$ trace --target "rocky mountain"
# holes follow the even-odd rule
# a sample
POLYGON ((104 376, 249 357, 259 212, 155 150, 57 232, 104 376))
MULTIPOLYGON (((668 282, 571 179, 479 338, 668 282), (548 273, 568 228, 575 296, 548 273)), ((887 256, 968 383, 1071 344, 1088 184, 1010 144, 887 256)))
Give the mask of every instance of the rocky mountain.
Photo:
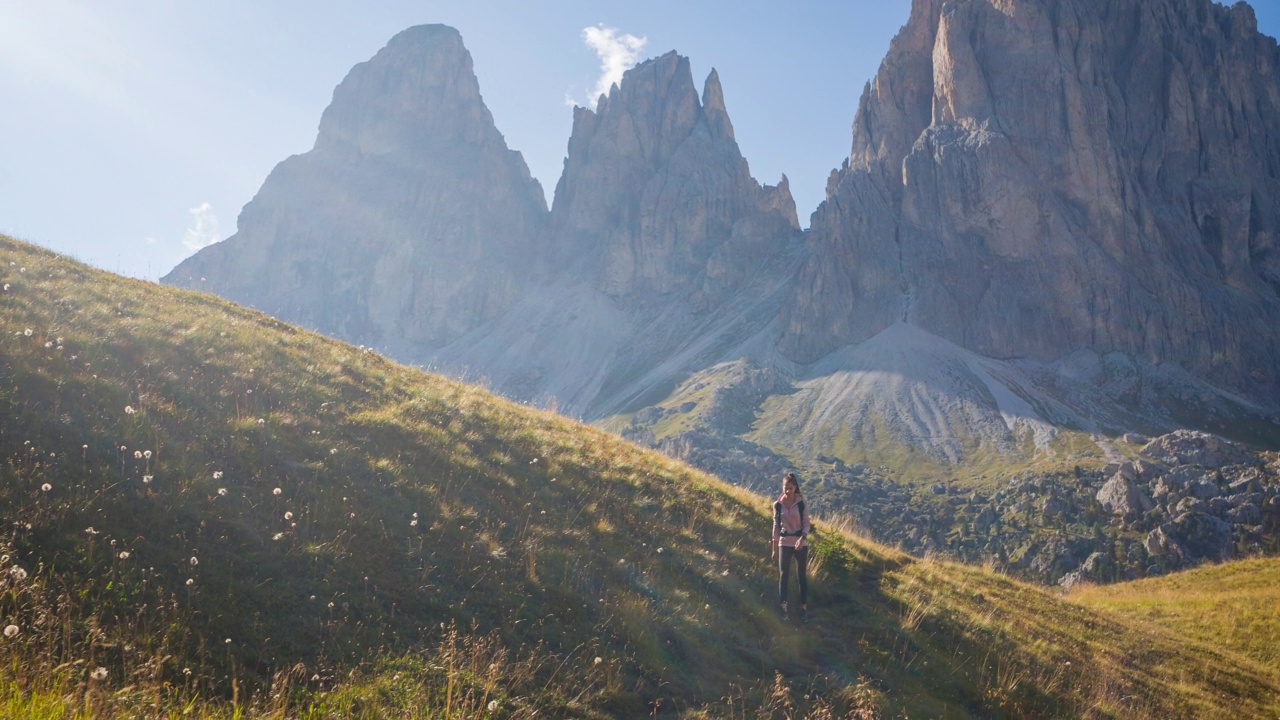
MULTIPOLYGON (((829 179, 826 199, 801 232, 785 175, 775 187, 757 183, 739 149, 716 71, 697 90, 686 58, 671 52, 633 67, 592 109, 576 108, 564 166, 550 209, 517 153, 507 148, 484 105, 461 37, 443 25, 408 29, 338 86, 312 151, 281 163, 240 217, 238 234, 182 263, 165 281, 205 289, 396 357, 485 383, 510 397, 595 420, 746 486, 768 490, 782 468, 801 469, 828 508, 854 511, 879 533, 912 550, 994 553, 1050 582, 1071 571, 1094 577, 1122 568, 1173 567, 1190 556, 1178 518, 1196 510, 1156 499, 1153 478, 1116 477, 1103 466, 1137 460, 1127 430, 1155 436, 1188 426, 1272 449, 1280 444, 1280 47, 1258 29, 1249 5, 1219 6, 1208 0, 914 0, 912 11, 856 110, 851 155, 829 179), (1083 566, 1102 540, 1061 553, 1065 540, 1039 545, 1034 569, 989 534, 1008 508, 992 497, 1029 471, 1055 488, 1052 501, 1014 502, 1053 528, 1095 529, 1120 507, 1136 560, 1083 566), (965 488, 983 494, 959 512, 950 489, 921 509, 921 487, 965 488)), ((1266 542, 1243 520, 1234 547, 1266 542)))
POLYGON ((208 291, 351 342, 385 348, 399 356, 421 358, 421 347, 437 347, 505 311, 519 296, 535 253, 533 242, 544 231, 548 219, 544 193, 518 153, 509 149, 481 98, 470 55, 456 29, 428 24, 399 33, 372 59, 355 67, 335 90, 332 104, 324 111, 314 149, 279 163, 239 218, 237 234, 188 258, 164 278, 165 282, 208 291))
POLYGON ((1274 39, 1259 35, 1252 10, 1244 2, 1227 9, 1204 0, 1015 2, 918 0, 873 82, 866 86, 855 120, 851 158, 830 180, 828 199, 813 216, 809 259, 786 309, 781 347, 788 356, 806 363, 869 338, 895 322, 907 322, 987 357, 1055 362, 1085 347, 1100 354, 1116 352, 1151 365, 1174 364, 1217 385, 1273 406, 1280 393, 1280 161, 1280 55, 1274 39))

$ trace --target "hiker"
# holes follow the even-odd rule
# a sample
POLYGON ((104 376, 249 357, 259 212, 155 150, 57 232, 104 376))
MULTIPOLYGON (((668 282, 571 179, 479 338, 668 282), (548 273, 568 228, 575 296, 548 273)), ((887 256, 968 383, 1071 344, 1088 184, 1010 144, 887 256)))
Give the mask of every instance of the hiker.
POLYGON ((796 474, 788 471, 784 476, 782 493, 774 504, 774 519, 771 557, 778 560, 779 579, 778 587, 782 621, 789 620, 787 596, 790 568, 793 558, 796 562, 800 597, 802 622, 808 622, 807 603, 807 564, 808 548, 805 539, 811 528, 796 474))

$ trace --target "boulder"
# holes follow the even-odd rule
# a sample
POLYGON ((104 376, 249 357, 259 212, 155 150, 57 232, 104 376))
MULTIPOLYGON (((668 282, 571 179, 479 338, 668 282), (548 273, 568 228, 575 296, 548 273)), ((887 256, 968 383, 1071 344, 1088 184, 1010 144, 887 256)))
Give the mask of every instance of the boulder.
POLYGON ((1109 555, 1101 552, 1093 552, 1078 568, 1059 579, 1058 583, 1064 590, 1068 591, 1077 584, 1083 581, 1099 581, 1106 580, 1114 568, 1114 564, 1109 555))
POLYGON ((1096 498, 1106 511, 1116 515, 1125 515, 1144 512, 1155 507, 1154 501, 1140 489, 1134 480, 1122 469, 1112 476, 1096 494, 1096 498))
POLYGON ((1252 462, 1255 457, 1244 446, 1204 432, 1183 429, 1155 438, 1142 448, 1142 453, 1150 458, 1173 465, 1196 465, 1213 469, 1252 462))
POLYGON ((1228 510, 1224 518, 1231 524, 1236 525, 1246 525, 1253 526, 1261 523, 1263 515, 1261 508, 1255 504, 1244 504, 1228 510))
POLYGON ((1150 532, 1143 544, 1150 555, 1167 557, 1174 565, 1187 565, 1206 560, 1213 561, 1223 561, 1231 557, 1231 528, 1227 522, 1207 514, 1198 512, 1190 512, 1179 516, 1175 520, 1163 524, 1150 532))

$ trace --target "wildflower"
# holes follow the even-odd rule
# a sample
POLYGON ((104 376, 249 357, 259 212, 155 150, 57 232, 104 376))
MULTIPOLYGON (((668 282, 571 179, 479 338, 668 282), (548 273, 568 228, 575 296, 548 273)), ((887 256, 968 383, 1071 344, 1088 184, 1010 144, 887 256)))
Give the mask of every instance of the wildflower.
POLYGON ((353 512, 351 512, 349 516, 350 518, 355 519, 353 518, 357 515, 353 512))
POLYGON ((9 291, 11 287, 9 283, 5 283, 3 287, 3 291, 7 292, 9 291))
POLYGON ((283 535, 283 533, 277 533, 272 536, 273 541, 278 541, 282 539, 283 535))
POLYGON ((44 346, 47 350, 47 348, 51 348, 53 345, 52 341, 47 341, 44 346))
POLYGON ((153 475, 144 475, 142 478, 143 483, 146 484, 150 484, 153 479, 153 475))
POLYGON ((57 339, 56 337, 56 342, 59 346, 60 345, 64 344, 64 338, 62 337, 58 337, 57 339))
POLYGON ((277 487, 272 490, 273 495, 278 496, 282 494, 282 489, 278 487, 277 487))
POLYGON ((194 585, 195 580, 190 578, 185 581, 186 586, 190 587, 194 585))
POLYGON ((123 445, 120 446, 120 450, 123 454, 123 452, 127 451, 127 446, 123 445))
POLYGON ((288 520, 292 520, 294 514, 290 511, 286 511, 284 515, 284 519, 288 521, 288 520))
POLYGON ((410 527, 416 527, 418 523, 417 519, 412 519, 410 523, 410 527))
POLYGON ((85 529, 85 533, 91 536, 101 534, 96 530, 91 526, 85 529))
POLYGON ((596 658, 595 656, 594 661, 593 661, 595 665, 598 665, 602 663, 602 658, 598 656, 596 658))
POLYGON ((413 518, 417 518, 418 517, 418 513, 417 512, 413 512, 412 515, 413 518))
POLYGON ((722 576, 728 576, 729 572, 729 570, 727 569, 722 572, 722 576))
POLYGON ((52 485, 48 483, 44 483, 41 487, 41 490, 46 493, 52 490, 52 485))
POLYGON ((127 551, 121 551, 119 554, 119 558, 122 560, 126 560, 130 558, 130 553, 127 551))
POLYGON ((133 415, 136 411, 131 405, 127 405, 124 410, 125 414, 129 415, 133 415))
POLYGON ((11 624, 4 628, 4 636, 7 638, 12 638, 18 635, 20 631, 20 629, 17 625, 11 624))
POLYGON ((253 392, 253 390, 251 388, 246 390, 246 394, 252 394, 253 392))
POLYGON ((134 453, 134 458, 137 459, 141 459, 142 457, 142 452, 140 451, 135 450, 134 453))
POLYGON ((19 582, 23 581, 29 576, 26 570, 18 566, 15 566, 10 569, 10 574, 14 581, 19 582))
POLYGON ((336 455, 338 451, 337 448, 331 448, 329 452, 330 452, 331 455, 336 455))
POLYGON ((223 471, 218 470, 220 471, 214 471, 213 476, 212 476, 214 480, 220 480, 223 476, 223 471))
POLYGON ((330 601, 328 604, 328 608, 332 610, 335 606, 334 602, 330 601))
POLYGON ((261 426, 265 425, 265 419, 261 418, 260 417, 257 421, 257 425, 261 426))
POLYGON ((199 563, 198 559, 196 556, 192 556, 189 561, 190 566, 197 566, 199 563))
POLYGON ((492 713, 496 711, 498 707, 498 700, 491 700, 487 706, 489 712, 492 713))
POLYGON ((226 638, 225 640, 225 644, 231 644, 232 641, 231 638, 226 638))
POLYGON ((311 678, 312 682, 317 682, 320 680, 320 676, 318 674, 314 674, 311 678))
POLYGON ((664 552, 664 548, 662 547, 657 548, 657 554, 661 554, 664 552))
POLYGON ((143 451, 143 457, 146 459, 150 459, 152 455, 152 451, 150 450, 147 450, 143 451))
POLYGON ((32 336, 33 332, 34 331, 30 328, 26 328, 23 334, 28 337, 32 336))
POLYGON ((219 488, 216 493, 220 496, 226 496, 227 494, 227 489, 225 488, 219 488))
POLYGON ((106 679, 108 675, 108 670, 104 667, 98 667, 90 673, 90 679, 97 681, 102 681, 106 679))
POLYGON ((182 671, 184 675, 185 676, 189 676, 191 675, 191 671, 189 667, 184 667, 182 671))

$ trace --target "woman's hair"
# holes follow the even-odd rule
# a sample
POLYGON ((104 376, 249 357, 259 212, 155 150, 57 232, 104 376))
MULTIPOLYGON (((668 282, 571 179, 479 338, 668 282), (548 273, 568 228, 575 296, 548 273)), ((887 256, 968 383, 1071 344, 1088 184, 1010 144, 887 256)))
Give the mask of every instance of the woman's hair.
POLYGON ((784 491, 788 483, 791 483, 795 485, 797 495, 802 495, 797 477, 794 472, 787 472, 784 476, 783 481, 784 491))

